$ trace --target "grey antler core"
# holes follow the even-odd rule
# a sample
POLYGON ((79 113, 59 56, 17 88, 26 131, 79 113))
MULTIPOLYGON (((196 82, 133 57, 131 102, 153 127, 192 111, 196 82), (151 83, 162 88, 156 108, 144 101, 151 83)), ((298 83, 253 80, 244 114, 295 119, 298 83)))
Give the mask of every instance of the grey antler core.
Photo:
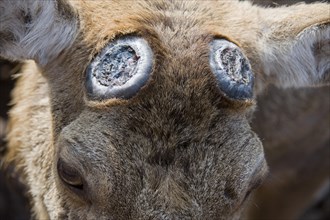
POLYGON ((89 96, 96 99, 115 98, 129 98, 136 94, 141 87, 145 84, 150 75, 152 64, 152 53, 150 48, 144 39, 136 37, 123 37, 111 43, 101 51, 101 53, 97 55, 88 68, 87 73, 87 88, 89 96))
POLYGON ((116 45, 100 60, 98 62, 93 70, 92 74, 97 80, 100 85, 107 86, 120 86, 124 84, 137 73, 137 65, 140 57, 136 53, 132 47, 125 45, 116 45))
POLYGON ((240 50, 238 46, 226 40, 221 39, 217 39, 211 43, 210 64, 213 72, 217 78, 220 89, 227 97, 234 99, 241 99, 239 100, 249 99, 253 97, 253 85, 254 77, 247 59, 240 50))
POLYGON ((250 80, 248 75, 247 73, 249 69, 249 67, 246 61, 246 60, 242 54, 238 49, 239 48, 233 48, 225 47, 227 48, 222 48, 216 51, 216 56, 215 60, 220 67, 225 70, 226 74, 234 81, 238 83, 241 83, 248 84, 250 80))

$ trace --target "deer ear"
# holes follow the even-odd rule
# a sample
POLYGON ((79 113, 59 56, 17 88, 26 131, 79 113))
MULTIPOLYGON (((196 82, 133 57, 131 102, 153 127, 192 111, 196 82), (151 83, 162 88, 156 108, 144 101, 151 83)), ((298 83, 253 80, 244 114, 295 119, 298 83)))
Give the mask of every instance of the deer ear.
POLYGON ((12 60, 18 60, 33 59, 42 65, 44 65, 59 54, 74 41, 77 30, 77 15, 69 4, 63 0, 0 0, 0 56, 12 60))
POLYGON ((272 8, 260 8, 260 38, 257 43, 262 67, 266 81, 281 87, 293 87, 318 86, 330 83, 330 4, 322 3, 308 5, 302 4, 288 7, 272 8))

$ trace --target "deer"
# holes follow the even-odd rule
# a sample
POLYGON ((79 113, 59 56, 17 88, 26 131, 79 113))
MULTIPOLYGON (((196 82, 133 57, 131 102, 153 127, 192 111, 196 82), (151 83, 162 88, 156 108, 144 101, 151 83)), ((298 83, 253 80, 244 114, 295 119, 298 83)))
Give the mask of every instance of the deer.
POLYGON ((22 182, 27 186, 33 215, 37 219, 246 219, 252 194, 262 183, 269 171, 262 142, 250 125, 258 104, 256 100, 271 85, 281 88, 319 87, 329 85, 330 77, 329 47, 330 35, 329 3, 302 4, 276 8, 264 8, 245 1, 145 0, 134 1, 48 0, 30 0, 18 1, 0 0, 0 56, 8 60, 25 61, 13 94, 13 106, 10 111, 7 138, 9 147, 3 160, 4 167, 13 164, 22 182))

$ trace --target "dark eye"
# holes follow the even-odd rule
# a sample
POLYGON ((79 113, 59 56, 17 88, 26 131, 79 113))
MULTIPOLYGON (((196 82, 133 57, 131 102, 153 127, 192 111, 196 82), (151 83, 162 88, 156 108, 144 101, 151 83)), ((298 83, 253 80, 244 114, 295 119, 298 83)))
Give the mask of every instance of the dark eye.
POLYGON ((215 39, 211 44, 210 61, 210 65, 213 72, 217 79, 219 88, 223 92, 226 97, 237 100, 242 100, 251 99, 253 96, 253 89, 254 77, 248 60, 241 51, 238 46, 226 40, 220 39, 215 39))
POLYGON ((72 189, 80 191, 83 190, 84 185, 83 184, 83 180, 81 176, 77 170, 75 168, 71 167, 63 161, 64 160, 59 159, 57 164, 57 168, 58 174, 61 180, 68 186, 72 189))
POLYGON ((148 43, 142 38, 136 37, 123 37, 112 42, 103 49, 94 59, 87 69, 87 89, 89 97, 93 99, 121 98, 125 99, 130 98, 135 95, 146 82, 148 79, 151 71, 153 55, 148 43))

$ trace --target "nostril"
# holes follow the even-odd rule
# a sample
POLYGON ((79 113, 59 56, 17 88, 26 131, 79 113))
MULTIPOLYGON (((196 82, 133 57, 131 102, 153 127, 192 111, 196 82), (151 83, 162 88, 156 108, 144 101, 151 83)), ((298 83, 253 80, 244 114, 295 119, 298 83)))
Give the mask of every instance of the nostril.
POLYGON ((63 182, 72 189, 72 188, 77 190, 82 191, 84 187, 83 180, 83 179, 78 171, 74 168, 70 166, 65 162, 61 159, 59 159, 57 164, 57 168, 58 174, 60 178, 62 181, 63 182))
POLYGON ((243 200, 243 203, 249 197, 252 192, 253 192, 261 186, 268 173, 268 166, 263 156, 259 161, 258 165, 256 170, 252 176, 252 181, 250 181, 249 187, 247 191, 243 200))
POLYGON ((262 179, 259 179, 254 183, 253 184, 246 193, 246 194, 243 201, 245 201, 250 195, 253 191, 257 189, 261 186, 263 181, 262 179))
POLYGON ((227 182, 225 185, 224 194, 225 197, 231 200, 233 200, 237 198, 237 194, 234 187, 232 186, 227 182))

